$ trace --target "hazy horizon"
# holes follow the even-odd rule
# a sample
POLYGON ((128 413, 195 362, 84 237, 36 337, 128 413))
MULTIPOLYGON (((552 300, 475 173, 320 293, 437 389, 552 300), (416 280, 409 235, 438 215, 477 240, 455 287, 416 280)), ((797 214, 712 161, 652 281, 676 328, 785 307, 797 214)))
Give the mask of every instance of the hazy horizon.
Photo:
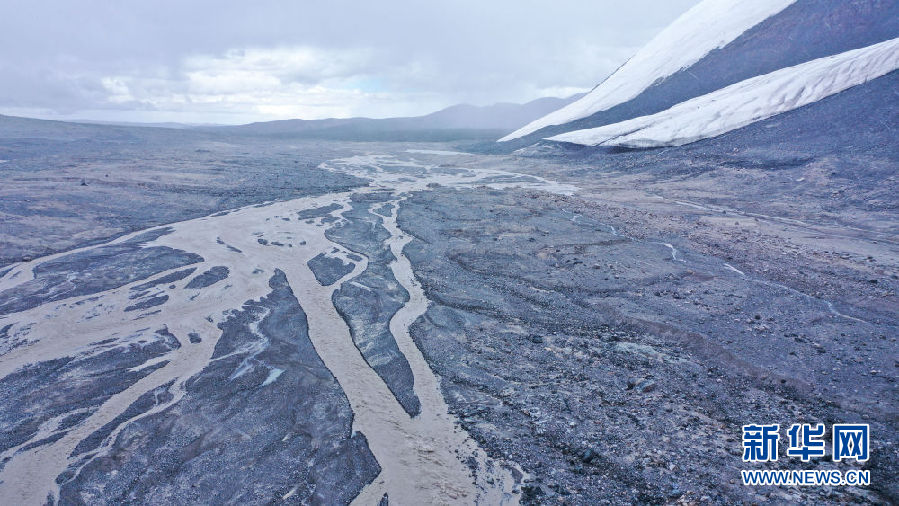
POLYGON ((369 116, 328 117, 322 118, 276 118, 234 123, 191 122, 171 121, 134 121, 126 119, 99 119, 75 117, 44 117, 14 114, 10 114, 0 111, 0 116, 18 117, 28 119, 64 121, 77 123, 96 124, 150 126, 180 125, 187 127, 202 127, 237 126, 270 121, 278 121, 301 120, 309 121, 339 119, 396 119, 420 117, 442 112, 458 106, 470 106, 487 108, 504 104, 521 105, 547 98, 557 98, 561 100, 576 96, 583 95, 583 93, 576 93, 563 97, 541 97, 525 102, 515 102, 501 101, 480 105, 465 103, 452 104, 435 110, 409 116, 387 116, 376 118, 369 116))

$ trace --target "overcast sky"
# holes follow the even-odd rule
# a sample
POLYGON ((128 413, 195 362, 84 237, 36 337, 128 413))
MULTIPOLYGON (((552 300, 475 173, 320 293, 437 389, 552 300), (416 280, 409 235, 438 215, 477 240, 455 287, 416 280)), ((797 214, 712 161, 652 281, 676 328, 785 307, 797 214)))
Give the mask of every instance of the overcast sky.
POLYGON ((54 0, 0 0, 0 113, 44 118, 207 123, 238 123, 273 119, 365 116, 382 117, 424 114, 457 103, 523 102, 543 96, 565 96, 591 88, 697 0, 305 0, 285 1, 179 0, 54 0))

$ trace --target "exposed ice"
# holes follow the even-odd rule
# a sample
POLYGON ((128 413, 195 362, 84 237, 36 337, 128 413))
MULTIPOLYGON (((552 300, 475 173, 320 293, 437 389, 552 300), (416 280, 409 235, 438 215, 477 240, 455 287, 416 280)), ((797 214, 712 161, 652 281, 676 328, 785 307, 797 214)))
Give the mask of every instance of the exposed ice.
POLYGON ((663 146, 677 146, 716 136, 766 118, 804 106, 899 69, 899 39, 893 39, 870 46, 818 59, 751 78, 716 91, 678 104, 662 112, 596 128, 573 131, 551 137, 549 140, 594 146, 652 147, 663 146))

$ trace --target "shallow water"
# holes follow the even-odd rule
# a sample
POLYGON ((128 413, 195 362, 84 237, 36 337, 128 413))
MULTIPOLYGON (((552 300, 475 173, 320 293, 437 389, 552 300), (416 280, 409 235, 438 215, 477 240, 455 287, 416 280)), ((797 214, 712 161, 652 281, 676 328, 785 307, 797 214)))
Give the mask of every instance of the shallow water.
MULTIPOLYGON (((170 230, 142 247, 168 247, 202 256, 193 276, 157 286, 140 295, 131 290, 147 280, 142 278, 102 292, 66 298, 0 317, 12 344, 0 358, 0 381, 39 363, 72 357, 82 360, 111 350, 159 339, 152 329, 165 329, 179 344, 131 369, 142 376, 107 398, 98 406, 82 408, 45 420, 26 440, 0 454, 0 495, 19 504, 43 504, 48 497, 59 498, 57 478, 68 470, 67 481, 77 478, 79 470, 107 451, 124 428, 139 419, 171 408, 184 397, 186 383, 211 363, 228 356, 213 357, 222 332, 219 326, 248 300, 257 300, 269 293, 268 281, 277 270, 283 272, 308 321, 308 333, 317 353, 339 383, 353 411, 353 429, 363 434, 382 471, 375 480, 363 489, 354 503, 373 504, 386 494, 399 504, 515 503, 518 471, 503 462, 492 462, 449 413, 437 379, 409 335, 409 326, 426 311, 429 304, 402 249, 412 239, 396 226, 397 211, 408 191, 426 191, 429 184, 452 186, 524 187, 569 194, 577 189, 535 177, 497 171, 439 167, 410 158, 369 155, 331 161, 322 168, 368 178, 371 185, 359 190, 252 206, 169 225, 170 230), (353 194, 387 190, 391 195, 390 206, 379 212, 395 261, 389 265, 397 281, 409 293, 409 301, 390 318, 389 330, 413 372, 415 393, 421 401, 420 415, 411 418, 355 346, 349 328, 331 301, 334 291, 366 270, 369 259, 327 238, 327 229, 341 223, 353 194), (173 395, 115 428, 89 458, 72 454, 81 442, 123 414, 140 397, 159 388, 173 395), (352 270, 327 287, 320 284, 308 262, 322 253, 352 265, 352 270), (198 289, 186 288, 192 277, 214 267, 227 267, 229 277, 198 289), (124 311, 138 300, 153 297, 164 302, 141 311, 124 311), (62 419, 77 412, 89 415, 71 427, 62 428, 62 419), (324 216, 300 219, 303 210, 330 208, 324 216)), ((65 260, 73 251, 17 265, 0 277, 0 298, 35 280, 34 268, 53 260, 65 260)), ((229 380, 233 381, 256 367, 268 368, 262 388, 277 382, 284 371, 257 358, 269 341, 251 325, 258 338, 229 380)), ((184 267, 180 266, 149 277, 157 280, 184 267)), ((118 244, 144 232, 140 231, 107 244, 118 244)))

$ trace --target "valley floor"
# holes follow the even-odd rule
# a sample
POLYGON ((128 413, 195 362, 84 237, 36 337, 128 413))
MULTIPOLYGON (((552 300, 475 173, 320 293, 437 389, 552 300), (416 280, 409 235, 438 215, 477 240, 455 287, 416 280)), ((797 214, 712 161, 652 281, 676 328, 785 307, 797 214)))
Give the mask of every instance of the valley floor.
POLYGON ((704 156, 660 152, 604 158, 465 154, 448 144, 288 142, 188 136, 136 145, 23 142, 3 153, 0 219, 0 498, 19 504, 144 503, 541 503, 564 504, 791 502, 890 503, 899 499, 897 460, 899 230, 892 165, 857 157, 876 176, 861 181, 844 174, 844 160, 704 156), (872 459, 864 463, 788 459, 765 465, 742 463, 742 424, 870 423, 872 459), (740 482, 740 469, 870 469, 869 487, 747 487, 740 482))

